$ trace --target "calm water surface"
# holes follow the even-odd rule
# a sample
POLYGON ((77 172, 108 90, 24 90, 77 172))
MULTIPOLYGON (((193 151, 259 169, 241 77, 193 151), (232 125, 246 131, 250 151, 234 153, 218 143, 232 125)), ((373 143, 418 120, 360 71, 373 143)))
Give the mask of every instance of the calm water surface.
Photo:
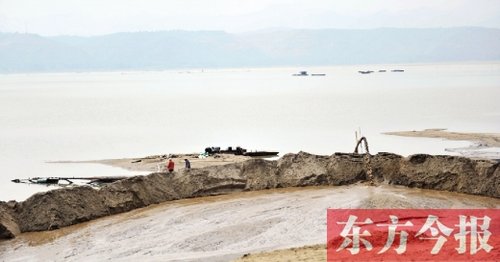
POLYGON ((349 66, 345 67, 303 68, 312 73, 327 73, 325 77, 292 77, 300 68, 206 70, 181 71, 32 74, 0 75, 0 200, 24 199, 34 192, 50 189, 46 187, 11 184, 10 179, 43 176, 133 175, 128 171, 100 165, 84 164, 50 164, 45 162, 61 160, 85 160, 143 156, 155 154, 201 152, 207 145, 221 146, 240 145, 249 149, 262 149, 277 150, 283 153, 305 151, 320 154, 331 154, 336 151, 351 152, 354 146, 354 131, 360 128, 369 141, 372 152, 389 151, 405 155, 421 152, 443 154, 446 147, 464 147, 470 143, 425 139, 405 138, 381 135, 381 132, 430 128, 448 128, 453 131, 476 132, 500 132, 500 63, 477 63, 470 64, 349 66), (356 71, 404 68, 404 73, 377 73, 362 76, 356 71))

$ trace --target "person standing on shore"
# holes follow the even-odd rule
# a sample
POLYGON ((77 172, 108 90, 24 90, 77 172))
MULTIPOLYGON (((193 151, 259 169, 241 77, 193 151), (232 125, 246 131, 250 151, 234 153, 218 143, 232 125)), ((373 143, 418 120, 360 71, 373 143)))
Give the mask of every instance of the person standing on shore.
POLYGON ((185 169, 189 171, 191 169, 191 165, 189 160, 188 159, 184 159, 185 163, 185 169))
POLYGON ((167 166, 168 171, 171 173, 174 171, 174 167, 175 165, 173 161, 171 160, 173 159, 169 159, 167 166))

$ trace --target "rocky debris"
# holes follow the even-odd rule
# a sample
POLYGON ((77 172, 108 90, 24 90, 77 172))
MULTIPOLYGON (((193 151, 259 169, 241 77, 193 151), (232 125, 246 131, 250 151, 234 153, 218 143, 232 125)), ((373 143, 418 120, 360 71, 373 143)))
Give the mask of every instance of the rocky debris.
MULTIPOLYGON (((367 180, 364 155, 339 153, 329 156, 321 156, 300 152, 296 154, 288 154, 276 161, 268 161, 260 159, 252 159, 244 162, 180 171, 172 173, 155 173, 145 176, 137 176, 121 180, 98 189, 85 186, 64 188, 36 194, 22 202, 0 203, 0 238, 11 238, 20 232, 51 230, 104 216, 123 212, 161 202, 186 198, 225 194, 247 190, 259 190, 272 188, 329 185, 345 185, 367 180)), ((480 195, 500 198, 500 164, 484 160, 476 160, 452 156, 413 155, 407 158, 389 153, 380 153, 371 157, 371 165, 375 182, 480 195)))

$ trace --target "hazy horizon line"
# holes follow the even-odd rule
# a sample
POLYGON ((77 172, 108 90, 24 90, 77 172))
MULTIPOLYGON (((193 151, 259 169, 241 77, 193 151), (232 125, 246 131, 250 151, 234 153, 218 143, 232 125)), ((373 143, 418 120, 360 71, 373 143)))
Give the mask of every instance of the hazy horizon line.
POLYGON ((239 35, 264 32, 283 31, 314 31, 333 30, 356 31, 365 31, 386 29, 409 30, 443 29, 453 29, 476 28, 485 29, 500 30, 500 27, 474 26, 453 26, 445 27, 447 26, 427 27, 400 27, 389 27, 358 28, 339 28, 335 27, 313 28, 303 28, 281 27, 269 27, 260 29, 245 31, 235 32, 219 29, 205 29, 201 30, 185 29, 176 29, 154 30, 123 31, 119 31, 101 34, 83 35, 85 34, 67 34, 47 35, 38 33, 30 32, 8 31, 0 31, 0 34, 18 34, 35 35, 43 37, 59 37, 63 36, 76 37, 97 37, 117 34, 136 33, 150 33, 173 32, 221 32, 229 34, 239 35))

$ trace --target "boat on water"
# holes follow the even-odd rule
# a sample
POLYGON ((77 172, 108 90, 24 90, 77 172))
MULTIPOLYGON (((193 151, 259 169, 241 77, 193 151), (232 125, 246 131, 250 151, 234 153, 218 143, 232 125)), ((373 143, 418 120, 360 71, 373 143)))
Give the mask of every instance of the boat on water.
POLYGON ((324 73, 316 73, 308 74, 308 72, 306 71, 301 71, 298 73, 292 74, 292 76, 326 76, 326 74, 324 73))
POLYGON ((308 75, 307 71, 299 71, 301 72, 291 75, 294 76, 308 76, 308 75))
POLYGON ((244 156, 257 157, 265 157, 276 156, 280 153, 279 152, 273 151, 254 151, 250 152, 246 152, 245 151, 244 156))

